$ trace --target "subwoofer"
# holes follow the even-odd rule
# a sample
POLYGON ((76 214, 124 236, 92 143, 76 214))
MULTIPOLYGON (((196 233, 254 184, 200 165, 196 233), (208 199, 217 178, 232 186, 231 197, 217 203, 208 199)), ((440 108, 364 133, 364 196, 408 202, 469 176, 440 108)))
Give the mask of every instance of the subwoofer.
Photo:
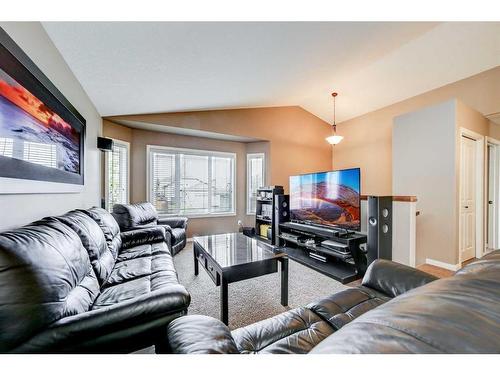
POLYGON ((392 260, 392 218, 393 214, 392 203, 392 196, 368 196, 368 216, 367 245, 367 265, 371 264, 377 258, 392 260))
POLYGON ((280 244, 279 233, 280 232, 279 228, 279 224, 290 221, 289 200, 289 195, 279 194, 281 195, 276 195, 274 200, 275 204, 274 211, 274 223, 275 227, 273 232, 274 238, 273 244, 278 245, 280 244))

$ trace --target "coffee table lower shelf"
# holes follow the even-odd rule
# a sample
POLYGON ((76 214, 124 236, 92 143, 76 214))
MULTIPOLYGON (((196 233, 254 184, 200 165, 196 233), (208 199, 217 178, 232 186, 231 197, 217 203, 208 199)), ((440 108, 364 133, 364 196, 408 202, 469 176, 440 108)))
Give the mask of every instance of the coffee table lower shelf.
POLYGON ((347 284, 362 277, 358 274, 354 266, 347 263, 338 261, 325 263, 310 257, 303 249, 290 247, 280 247, 279 250, 287 254, 288 258, 293 260, 305 266, 315 270, 344 284, 347 284))

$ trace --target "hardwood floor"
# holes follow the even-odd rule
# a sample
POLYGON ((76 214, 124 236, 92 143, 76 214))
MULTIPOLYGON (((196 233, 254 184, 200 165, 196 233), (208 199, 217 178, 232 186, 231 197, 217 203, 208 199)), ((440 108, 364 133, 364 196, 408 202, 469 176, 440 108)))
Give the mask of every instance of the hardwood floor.
POLYGON ((454 272, 443 268, 427 264, 424 264, 419 266, 418 265, 417 269, 430 274, 434 276, 439 278, 443 278, 453 276, 454 272))

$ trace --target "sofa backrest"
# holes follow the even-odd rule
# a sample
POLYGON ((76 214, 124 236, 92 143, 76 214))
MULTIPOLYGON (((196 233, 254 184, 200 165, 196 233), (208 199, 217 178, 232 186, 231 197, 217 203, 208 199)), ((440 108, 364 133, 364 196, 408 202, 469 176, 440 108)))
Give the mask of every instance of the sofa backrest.
POLYGON ((132 204, 115 204, 113 207, 113 215, 119 224, 121 230, 126 231, 136 228, 143 228, 157 225, 158 215, 154 206, 149 202, 142 202, 144 203, 132 204))
POLYGON ((412 290, 393 299, 385 304, 366 313, 327 338, 314 348, 311 353, 500 353, 500 252, 496 252, 478 261, 469 265, 451 277, 438 280, 412 290))
POLYGON ((108 278, 115 264, 115 258, 108 247, 106 239, 103 231, 96 221, 82 210, 74 210, 55 218, 68 226, 77 233, 81 240, 89 255, 90 261, 100 284, 102 286, 108 278))
POLYGON ((121 236, 120 229, 118 224, 114 218, 109 212, 104 209, 97 207, 93 207, 87 210, 81 210, 93 219, 98 225, 101 229, 104 235, 106 242, 107 246, 113 257, 113 260, 116 260, 118 253, 121 248, 122 242, 121 236))
POLYGON ((91 265, 88 254, 77 234, 67 226, 54 218, 48 218, 17 229, 0 233, 0 353, 8 351, 59 319, 87 311, 93 303, 100 290, 97 278, 91 265))

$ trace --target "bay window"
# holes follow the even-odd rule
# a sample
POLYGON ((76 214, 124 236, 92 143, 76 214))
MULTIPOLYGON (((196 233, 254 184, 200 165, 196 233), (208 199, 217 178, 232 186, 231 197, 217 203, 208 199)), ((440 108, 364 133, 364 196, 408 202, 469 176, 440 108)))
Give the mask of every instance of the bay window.
POLYGON ((148 199, 162 215, 199 216, 235 215, 235 154, 210 151, 184 149, 156 146, 148 146, 148 199))

